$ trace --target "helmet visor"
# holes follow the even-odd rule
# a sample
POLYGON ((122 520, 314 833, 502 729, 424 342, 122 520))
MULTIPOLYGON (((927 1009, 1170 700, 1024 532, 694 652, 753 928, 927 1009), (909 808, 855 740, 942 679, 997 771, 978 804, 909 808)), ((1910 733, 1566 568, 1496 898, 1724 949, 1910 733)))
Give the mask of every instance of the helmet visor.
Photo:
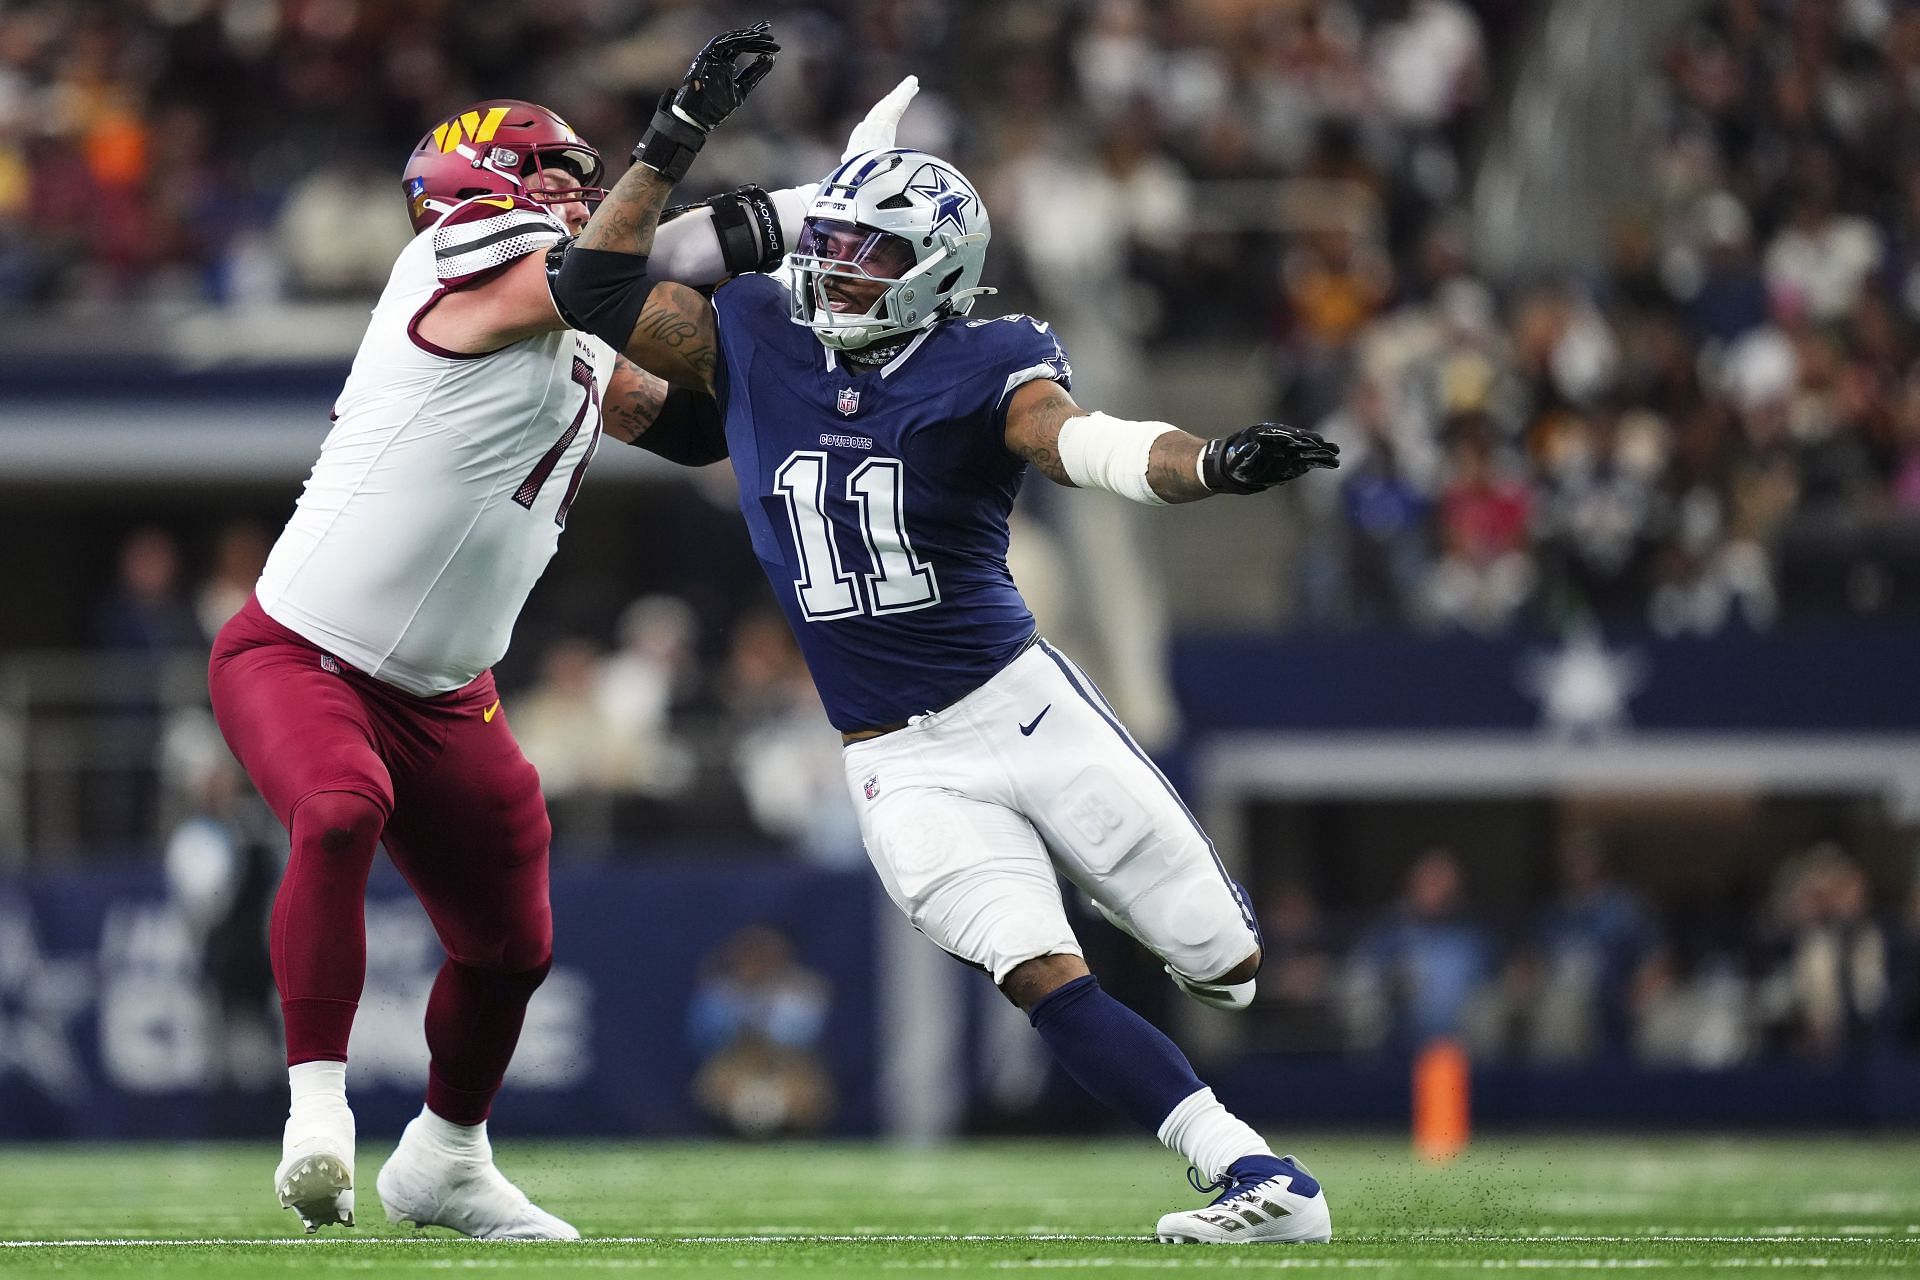
POLYGON ((897 280, 914 266, 916 258, 912 245, 903 237, 842 221, 816 217, 805 219, 795 250, 799 257, 825 260, 854 267, 870 279, 897 280))
POLYGON ((599 184, 603 168, 601 157, 590 148, 580 145, 564 145, 537 149, 530 154, 522 169, 523 175, 538 168, 558 169, 572 175, 582 187, 594 187, 599 184))

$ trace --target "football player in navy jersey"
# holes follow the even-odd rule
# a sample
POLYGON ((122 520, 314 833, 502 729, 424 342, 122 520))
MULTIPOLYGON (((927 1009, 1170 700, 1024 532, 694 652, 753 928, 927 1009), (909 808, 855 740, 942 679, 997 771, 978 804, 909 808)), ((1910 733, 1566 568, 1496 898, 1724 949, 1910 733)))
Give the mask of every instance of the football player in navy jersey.
POLYGON ((1160 1218, 1162 1241, 1327 1241, 1331 1217, 1318 1182, 1221 1105, 1168 1037, 1104 992, 1089 971, 1065 913, 1057 877, 1066 875, 1107 917, 1156 953, 1181 989, 1212 1007, 1240 1009, 1250 1001, 1262 953, 1253 911, 1190 813, 1082 670, 1040 637, 1007 568, 1008 515, 1029 466, 1062 485, 1104 490, 1150 506, 1262 491, 1337 462, 1336 449, 1313 433, 1264 422, 1211 441, 1163 423, 1127 421, 1075 404, 1067 353, 1047 323, 1021 316, 973 319, 990 224, 974 186, 944 159, 893 147, 852 156, 823 182, 781 273, 738 275, 711 296, 645 276, 645 258, 668 190, 758 73, 720 56, 663 101, 626 174, 555 266, 554 295, 572 326, 603 336, 646 370, 717 398, 751 541, 784 607, 829 715, 845 740, 845 768, 869 855, 895 904, 938 946, 984 971, 1029 1017, 1068 1075, 1186 1157, 1213 1204, 1160 1218))

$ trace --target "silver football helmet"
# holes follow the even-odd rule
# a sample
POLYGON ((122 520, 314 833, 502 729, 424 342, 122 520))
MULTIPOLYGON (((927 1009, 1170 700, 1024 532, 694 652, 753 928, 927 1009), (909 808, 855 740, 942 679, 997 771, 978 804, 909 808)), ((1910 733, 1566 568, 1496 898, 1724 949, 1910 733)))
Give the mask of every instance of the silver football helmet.
POLYGON ((792 322, 809 327, 824 345, 839 350, 857 349, 923 328, 948 314, 966 315, 976 297, 996 291, 979 286, 991 226, 983 203, 971 183, 947 161, 917 150, 897 148, 857 155, 841 164, 821 185, 810 204, 795 249, 787 257, 792 322))

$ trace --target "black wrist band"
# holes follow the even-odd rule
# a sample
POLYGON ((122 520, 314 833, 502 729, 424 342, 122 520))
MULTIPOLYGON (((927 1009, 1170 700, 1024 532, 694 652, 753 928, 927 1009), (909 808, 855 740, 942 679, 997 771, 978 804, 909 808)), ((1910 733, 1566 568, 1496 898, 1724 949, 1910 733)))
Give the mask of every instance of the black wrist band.
POLYGON ((671 181, 678 182, 684 177, 705 141, 706 133, 673 113, 669 95, 663 97, 646 132, 632 153, 633 161, 652 168, 671 181))
POLYGON ((767 192, 758 186, 748 185, 705 201, 713 210, 714 227, 721 246, 725 268, 731 274, 772 271, 780 265, 785 255, 785 246, 777 212, 767 192))
POLYGON ((1203 448, 1200 460, 1200 479, 1211 492, 1244 495, 1262 492, 1265 486, 1249 485, 1234 478, 1227 471, 1228 438, 1217 437, 1210 440, 1203 448))

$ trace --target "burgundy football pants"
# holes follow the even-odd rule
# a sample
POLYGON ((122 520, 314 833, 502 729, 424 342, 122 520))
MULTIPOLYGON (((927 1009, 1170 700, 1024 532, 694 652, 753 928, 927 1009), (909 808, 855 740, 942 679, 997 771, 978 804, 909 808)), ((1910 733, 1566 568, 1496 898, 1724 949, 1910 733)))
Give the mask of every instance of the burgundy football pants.
POLYGON ((460 1124, 485 1120, 520 1033, 527 1002, 550 966, 552 933, 547 877, 550 828, 536 773, 507 727, 490 672, 446 696, 420 699, 356 670, 269 618, 252 598, 215 639, 209 673, 213 710, 227 742, 291 836, 291 857, 274 905, 270 935, 271 962, 283 1004, 289 1065, 317 1059, 344 1060, 367 963, 363 897, 376 845, 383 845, 426 909, 447 956, 429 998, 425 1030, 431 1058, 427 1103, 436 1114, 460 1124))

